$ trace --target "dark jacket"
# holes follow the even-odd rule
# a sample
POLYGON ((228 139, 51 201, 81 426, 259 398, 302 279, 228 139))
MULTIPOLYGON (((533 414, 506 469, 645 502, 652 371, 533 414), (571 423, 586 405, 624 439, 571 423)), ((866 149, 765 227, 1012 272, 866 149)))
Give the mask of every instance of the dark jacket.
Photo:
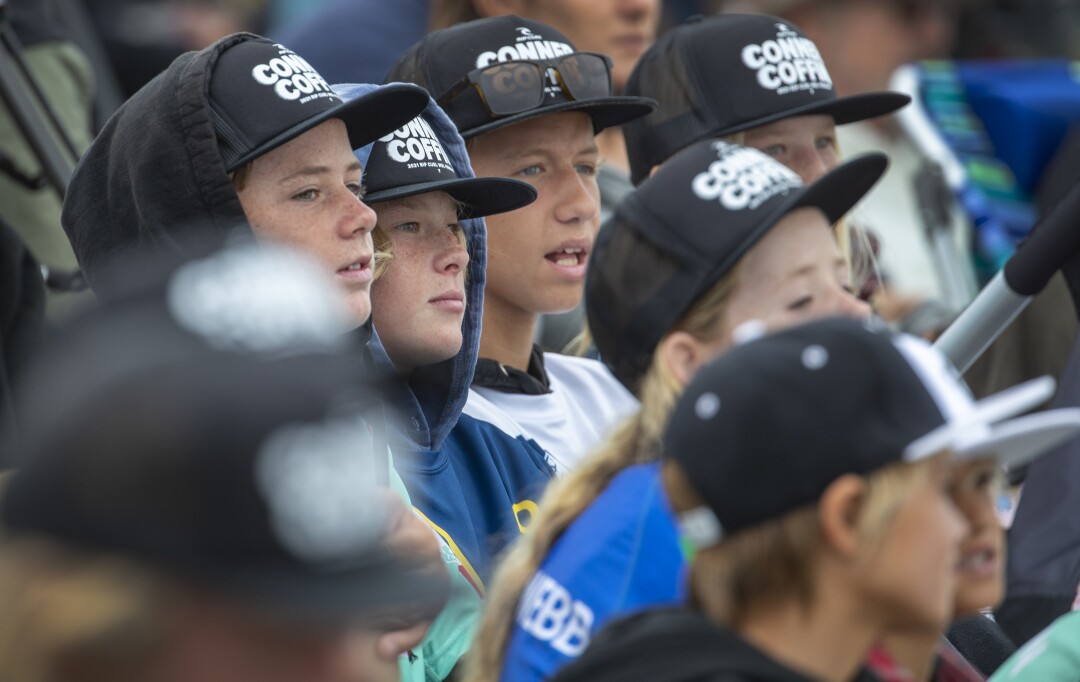
MULTIPOLYGON (((613 623, 601 631, 581 657, 552 678, 552 682, 605 682, 619 680, 648 680, 652 682, 813 682, 809 678, 778 663, 734 633, 714 625, 701 614, 685 609, 666 609, 641 613, 613 623)), ((860 672, 855 681, 870 682, 869 674, 860 672)))

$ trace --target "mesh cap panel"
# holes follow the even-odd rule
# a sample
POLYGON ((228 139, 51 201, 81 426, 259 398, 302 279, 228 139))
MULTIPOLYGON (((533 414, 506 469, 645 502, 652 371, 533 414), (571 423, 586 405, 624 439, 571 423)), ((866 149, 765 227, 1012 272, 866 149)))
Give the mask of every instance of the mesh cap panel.
POLYGON ((708 135, 715 127, 714 123, 703 114, 703 105, 698 94, 700 90, 692 75, 679 44, 669 32, 660 38, 657 42, 639 61, 627 83, 625 94, 639 96, 643 93, 659 102, 658 108, 647 116, 624 124, 623 128, 628 152, 632 182, 637 185, 644 181, 653 167, 662 163, 679 150, 692 142, 708 135))
POLYGON ((637 395, 641 380, 651 364, 653 353, 659 341, 675 324, 697 297, 692 294, 700 285, 697 269, 669 245, 661 246, 651 230, 642 230, 642 221, 648 219, 636 202, 625 203, 602 228, 592 255, 586 281, 585 298, 589 327, 603 361, 626 388, 637 395))

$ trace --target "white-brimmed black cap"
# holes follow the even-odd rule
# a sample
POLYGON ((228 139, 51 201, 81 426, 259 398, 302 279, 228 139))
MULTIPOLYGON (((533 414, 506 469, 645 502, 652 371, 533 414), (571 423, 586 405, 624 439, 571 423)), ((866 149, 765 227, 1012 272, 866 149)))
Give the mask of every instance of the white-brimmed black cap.
POLYGON ((832 318, 803 325, 738 345, 701 370, 678 402, 664 437, 664 454, 680 464, 707 505, 688 514, 684 530, 698 548, 717 544, 723 537, 814 503, 832 482, 844 474, 869 474, 895 462, 912 462, 949 451, 954 458, 994 457, 1009 467, 1021 466, 1080 432, 1080 408, 1066 408, 1019 416, 1051 398, 1055 383, 1050 377, 1039 378, 976 402, 946 357, 919 338, 890 332, 880 325, 843 318, 832 318))

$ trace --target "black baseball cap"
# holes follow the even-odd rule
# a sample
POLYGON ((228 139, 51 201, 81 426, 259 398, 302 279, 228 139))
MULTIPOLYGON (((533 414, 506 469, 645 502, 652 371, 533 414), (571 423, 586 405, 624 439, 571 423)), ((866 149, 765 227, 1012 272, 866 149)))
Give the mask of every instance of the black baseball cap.
POLYGON ((875 92, 838 97, 817 47, 797 27, 782 19, 766 15, 724 14, 693 20, 667 31, 641 56, 627 82, 626 93, 653 98, 660 103, 656 110, 624 127, 633 183, 640 184, 654 166, 661 164, 679 150, 702 138, 724 136, 795 116, 828 113, 838 126, 890 113, 911 102, 909 96, 894 92, 875 92))
POLYGON ((455 171, 450 158, 433 129, 421 115, 399 129, 374 141, 365 169, 366 203, 373 204, 435 191, 445 192, 460 203, 460 218, 475 218, 511 211, 532 203, 537 197, 537 190, 530 184, 509 178, 483 177, 460 178, 455 171))
POLYGON ((817 207, 831 224, 836 222, 870 190, 887 168, 887 157, 876 152, 851 159, 807 187, 789 168, 757 150, 717 140, 704 140, 677 154, 653 176, 623 200, 600 231, 586 276, 585 298, 589 327, 603 361, 629 391, 636 393, 659 341, 691 306, 717 282, 784 216, 800 207, 817 207))
POLYGON ((348 318, 344 308, 327 302, 336 292, 313 262, 277 246, 248 243, 179 265, 159 290, 147 285, 69 324, 30 369, 20 403, 26 408, 19 448, 21 464, 0 501, 0 518, 10 540, 43 538, 88 552, 124 556, 173 577, 229 595, 271 613, 331 627, 387 616, 397 607, 442 605, 448 587, 406 557, 391 554, 383 541, 395 509, 380 479, 388 466, 381 384, 355 361, 359 351, 341 331, 348 318))
POLYGON ((687 513, 681 528, 699 549, 713 545, 729 535, 815 503, 832 482, 844 474, 868 475, 892 463, 913 462, 946 451, 956 460, 993 455, 1008 467, 1023 465, 1080 432, 1080 408, 1058 409, 1017 417, 1051 398, 1056 383, 1049 377, 1033 380, 976 402, 956 370, 941 353, 919 338, 890 332, 881 323, 829 317, 738 345, 715 359, 696 375, 674 408, 663 442, 665 455, 680 465, 706 505, 687 513))
POLYGON ((422 89, 404 83, 374 91, 367 96, 344 102, 308 62, 284 46, 252 34, 235 34, 219 42, 226 47, 217 58, 209 82, 209 99, 212 120, 226 168, 231 171, 291 140, 326 121, 335 118, 344 120, 353 149, 360 148, 418 115, 427 106, 428 96, 422 89))
POLYGON ((541 115, 566 111, 583 111, 591 116, 596 131, 621 124, 644 115, 655 108, 656 102, 642 97, 611 95, 610 68, 607 74, 606 96, 572 99, 555 83, 547 80, 542 105, 518 113, 502 116, 492 115, 475 87, 469 87, 445 103, 439 99, 475 69, 507 61, 529 61, 544 64, 577 51, 568 38, 547 24, 512 15, 478 19, 431 32, 408 50, 392 65, 383 82, 401 81, 415 83, 426 88, 456 124, 462 136, 466 138, 541 115))

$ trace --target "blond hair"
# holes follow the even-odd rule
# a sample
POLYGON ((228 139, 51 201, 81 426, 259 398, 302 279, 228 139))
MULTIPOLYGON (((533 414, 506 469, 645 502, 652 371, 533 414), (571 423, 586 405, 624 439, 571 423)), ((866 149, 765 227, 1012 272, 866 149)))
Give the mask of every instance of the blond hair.
MULTIPOLYGON (((582 461, 579 467, 563 478, 552 481, 540 501, 539 510, 526 535, 515 543, 501 561, 489 590, 484 611, 473 646, 465 660, 464 679, 476 682, 489 682, 499 679, 507 644, 519 602, 526 586, 538 569, 553 545, 563 533, 596 499, 618 473, 631 465, 654 461, 659 457, 661 439, 672 409, 684 388, 658 352, 654 352, 651 365, 643 378, 640 391, 641 406, 637 414, 617 429, 598 450, 582 461)), ((722 321, 728 301, 736 289, 740 269, 738 264, 701 297, 669 332, 682 331, 703 342, 715 339, 722 333, 722 321)))
MULTIPOLYGON (((715 623, 729 627, 737 627, 755 610, 793 599, 805 606, 812 602, 817 553, 822 549, 822 536, 816 504, 790 512, 781 518, 738 532, 717 545, 700 551, 694 557, 690 568, 689 603, 715 623)), ((872 555, 898 509, 917 484, 925 479, 931 467, 947 454, 912 463, 895 463, 867 476, 868 494, 858 521, 858 532, 866 544, 864 559, 872 555)), ((674 510, 679 513, 701 506, 703 502, 680 466, 668 460, 661 471, 665 489, 674 510)))
POLYGON ((0 555, 0 682, 68 682, 79 679, 136 679, 139 675, 132 673, 148 663, 166 637, 167 620, 179 588, 157 574, 128 561, 99 554, 82 553, 43 539, 6 539, 0 555))

